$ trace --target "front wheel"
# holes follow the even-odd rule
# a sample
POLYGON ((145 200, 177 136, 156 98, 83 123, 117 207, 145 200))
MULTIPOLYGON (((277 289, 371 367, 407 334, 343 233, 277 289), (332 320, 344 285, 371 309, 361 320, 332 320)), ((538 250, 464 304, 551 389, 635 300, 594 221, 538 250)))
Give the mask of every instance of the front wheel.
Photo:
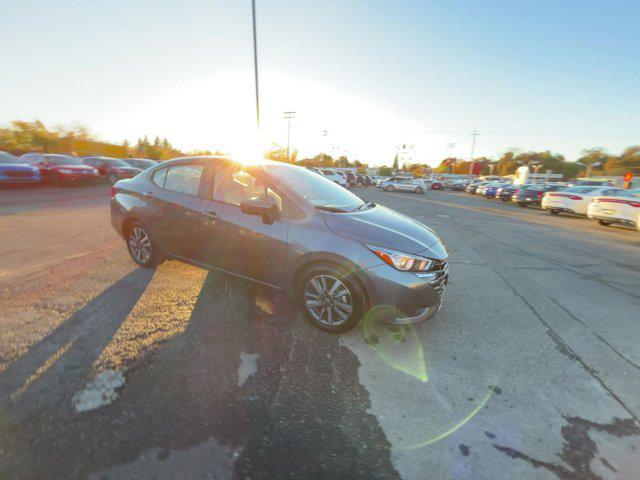
POLYGON ((599 218, 598 223, 603 226, 607 226, 611 225, 611 222, 606 220, 600 219, 599 218))
POLYGON ((418 187, 413 191, 417 194, 421 194, 423 193, 423 189, 420 187, 418 187))
POLYGON ((157 247, 150 234, 147 227, 138 222, 134 222, 127 230, 126 240, 129 253, 135 263, 144 268, 152 268, 156 266, 158 257, 157 247))
POLYGON ((560 211, 556 209, 551 209, 548 211, 552 214, 556 215, 560 213, 560 211))
POLYGON ((302 289, 298 294, 299 300, 307 320, 318 329, 333 333, 342 333, 353 329, 361 321, 364 312, 365 296, 363 288, 354 276, 339 266, 328 263, 321 263, 313 266, 306 271, 300 282, 302 289))
POLYGON ((523 208, 524 208, 528 205, 527 204, 522 202, 518 202, 518 205, 523 208))
POLYGON ((395 187, 393 185, 389 185, 385 187, 385 190, 388 192, 390 192, 394 191, 395 187))

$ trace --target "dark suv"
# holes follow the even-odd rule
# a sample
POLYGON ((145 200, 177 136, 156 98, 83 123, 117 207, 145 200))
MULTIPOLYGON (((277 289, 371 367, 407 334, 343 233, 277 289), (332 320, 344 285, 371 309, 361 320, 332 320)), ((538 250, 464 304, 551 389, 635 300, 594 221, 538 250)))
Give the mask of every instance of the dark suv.
POLYGON ((241 164, 224 157, 191 157, 164 162, 131 179, 117 182, 111 193, 111 219, 113 227, 125 239, 130 255, 142 267, 152 267, 164 258, 177 259, 206 268, 216 269, 288 292, 315 326, 331 332, 343 332, 355 327, 363 317, 402 324, 417 322, 434 316, 439 309, 444 289, 448 281, 447 252, 434 231, 421 223, 379 205, 368 203, 324 177, 303 168, 278 162, 262 161, 250 164, 241 164))
POLYGON ((97 169, 101 178, 106 179, 109 183, 113 184, 119 180, 133 177, 142 171, 142 169, 134 167, 129 164, 125 161, 121 159, 100 156, 90 157, 84 157, 83 160, 84 164, 91 166, 97 169))

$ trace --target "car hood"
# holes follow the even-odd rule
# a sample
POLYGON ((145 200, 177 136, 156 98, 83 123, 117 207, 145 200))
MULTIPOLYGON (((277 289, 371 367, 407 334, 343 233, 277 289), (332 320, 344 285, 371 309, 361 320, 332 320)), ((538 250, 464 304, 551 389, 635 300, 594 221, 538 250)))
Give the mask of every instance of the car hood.
POLYGON ((416 254, 420 253, 431 258, 442 259, 447 257, 446 249, 440 242, 437 234, 431 229, 422 224, 383 206, 378 206, 361 212, 347 213, 327 213, 323 215, 330 230, 339 235, 350 238, 368 245, 383 247, 411 254, 416 254))
POLYGON ((36 172, 40 170, 27 164, 21 163, 0 163, 0 171, 21 171, 36 172))

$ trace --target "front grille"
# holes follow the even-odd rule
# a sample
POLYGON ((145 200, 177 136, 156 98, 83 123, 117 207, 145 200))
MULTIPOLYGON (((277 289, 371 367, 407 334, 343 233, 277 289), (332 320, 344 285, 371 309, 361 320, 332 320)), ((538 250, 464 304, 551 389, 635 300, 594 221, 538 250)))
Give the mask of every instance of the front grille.
POLYGON ((34 173, 29 171, 5 171, 4 174, 8 177, 21 178, 30 177, 34 176, 34 173))
POLYGON ((448 282, 448 266, 446 260, 434 260, 433 264, 430 269, 430 271, 436 273, 436 278, 431 282, 430 282, 437 294, 441 298, 444 292, 445 287, 448 282))

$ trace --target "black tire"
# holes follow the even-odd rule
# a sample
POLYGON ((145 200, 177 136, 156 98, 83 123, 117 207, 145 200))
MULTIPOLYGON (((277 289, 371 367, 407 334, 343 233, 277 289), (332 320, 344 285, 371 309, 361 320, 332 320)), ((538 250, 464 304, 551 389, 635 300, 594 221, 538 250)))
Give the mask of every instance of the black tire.
POLYGON ((388 185, 385 187, 385 191, 389 192, 393 192, 395 189, 396 188, 392 185, 388 185))
POLYGON ((556 209, 551 209, 548 211, 552 214, 556 215, 560 213, 560 211, 556 209))
POLYGON ((499 198, 503 201, 501 202, 507 202, 507 199, 503 197, 501 197, 499 198))
POLYGON ((422 194, 424 190, 420 187, 418 187, 413 191, 417 194, 422 194))
POLYGON ((606 220, 600 219, 599 218, 598 222, 600 225, 605 226, 610 226, 612 222, 606 220))
MULTIPOLYGON (((327 262, 320 262, 312 265, 300 276, 299 287, 296 293, 296 301, 306 318, 314 327, 330 333, 343 333, 351 330, 357 326, 364 316, 366 295, 363 287, 354 275, 338 265, 327 262), (348 296, 321 298, 315 300, 306 295, 318 292, 314 286, 312 280, 316 280, 316 285, 321 285, 319 277, 325 277, 326 290, 330 290, 334 286, 331 279, 336 279, 347 289, 348 296), (333 325, 329 324, 328 310, 335 311, 340 311, 342 315, 346 315, 346 320, 335 314, 331 316, 337 319, 333 325), (326 308, 322 306, 307 307, 307 301, 316 302, 333 302, 326 308), (351 305, 351 310, 349 314, 348 312, 335 304, 351 305), (322 321, 315 317, 319 314, 322 321)), ((337 288, 336 293, 340 293, 342 288, 337 288)))
POLYGON ((527 207, 527 204, 522 202, 518 202, 517 204, 521 207, 523 208, 527 207))
POLYGON ((136 264, 143 268, 155 268, 160 262, 161 257, 158 246, 148 228, 140 222, 135 221, 128 225, 125 232, 125 240, 129 254, 136 264), (148 240, 148 255, 142 256, 136 251, 134 249, 132 242, 135 242, 140 248, 145 241, 138 235, 141 231, 148 240))

